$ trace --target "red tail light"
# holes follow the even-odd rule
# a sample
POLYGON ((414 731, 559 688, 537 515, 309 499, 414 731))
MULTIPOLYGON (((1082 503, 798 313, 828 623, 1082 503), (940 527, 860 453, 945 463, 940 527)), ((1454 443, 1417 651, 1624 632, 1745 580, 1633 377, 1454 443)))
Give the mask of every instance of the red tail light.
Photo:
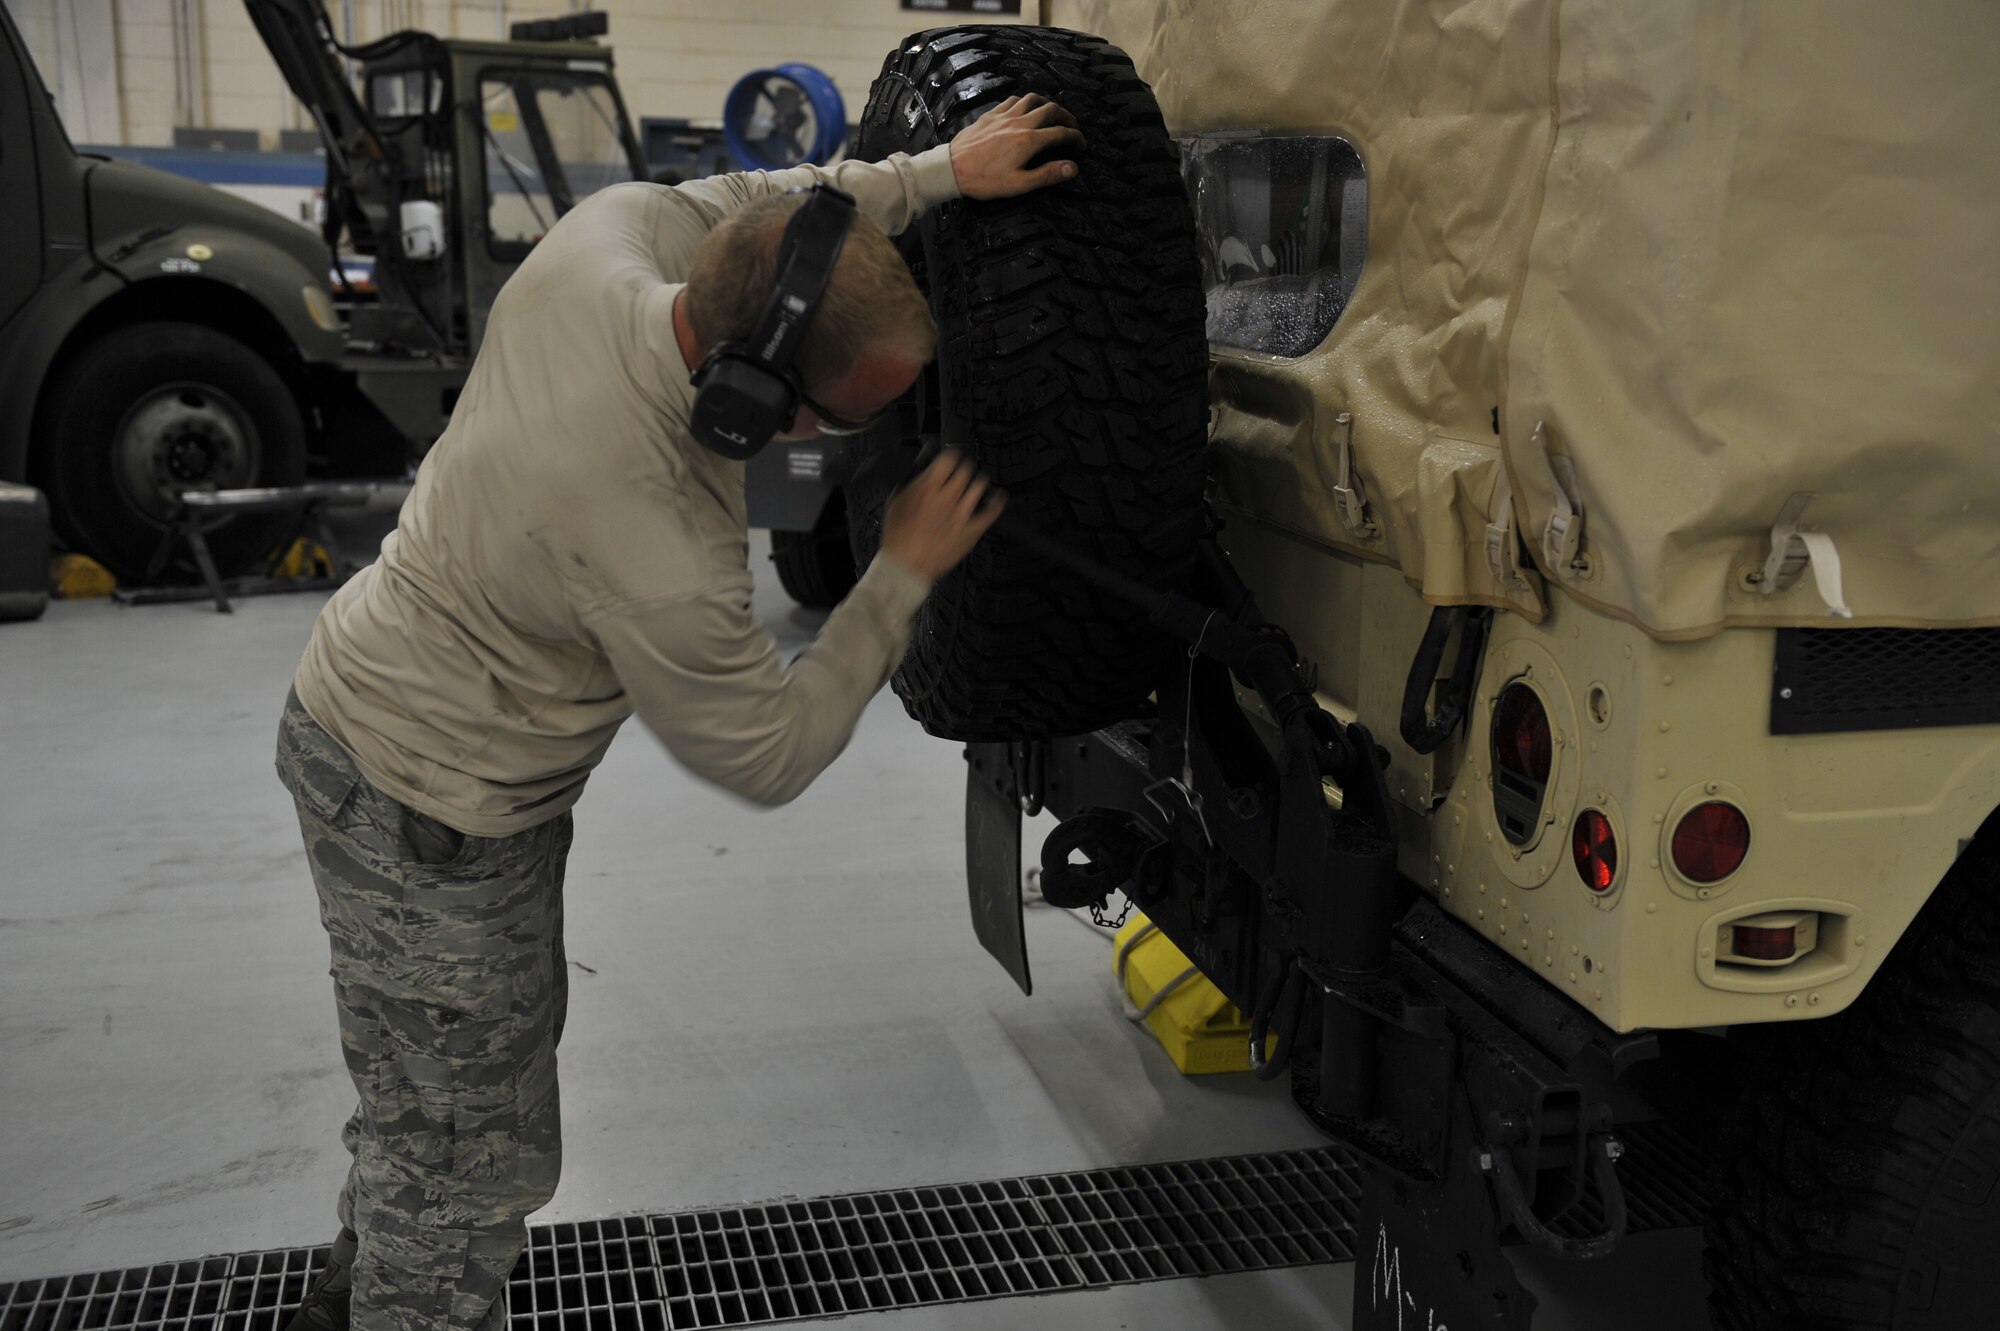
POLYGON ((1719 801, 1711 801, 1696 806, 1680 820, 1672 835, 1671 854, 1674 865, 1683 876, 1695 883, 1713 883, 1729 876, 1739 867, 1746 855, 1750 837, 1750 829, 1746 816, 1732 805, 1719 801))
POLYGON ((1544 797, 1552 766, 1553 755, 1549 717, 1540 697, 1532 687, 1519 682, 1508 685, 1495 702, 1492 723, 1494 810, 1499 827, 1510 844, 1521 847, 1533 844, 1541 831, 1544 797))
POLYGON ((1793 927, 1758 927, 1739 924, 1733 928, 1729 955, 1742 959, 1762 961, 1782 961, 1791 959, 1797 951, 1797 930, 1793 927))
POLYGON ((1573 860, 1584 883, 1594 892, 1602 893, 1610 890, 1615 880, 1618 860, 1615 833, 1607 816, 1599 810, 1591 809, 1581 813, 1576 822, 1572 839, 1573 860))
POLYGON ((1503 691, 1495 706, 1493 722, 1493 738, 1496 763, 1502 768, 1537 784, 1546 783, 1550 775, 1552 750, 1549 718, 1540 698, 1532 688, 1522 684, 1511 684, 1503 691))

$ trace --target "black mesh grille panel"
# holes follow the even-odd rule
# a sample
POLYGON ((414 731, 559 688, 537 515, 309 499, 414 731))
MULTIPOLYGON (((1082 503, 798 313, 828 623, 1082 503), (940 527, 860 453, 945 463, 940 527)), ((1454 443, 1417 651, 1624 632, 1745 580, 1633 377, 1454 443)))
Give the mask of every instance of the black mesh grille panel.
POLYGON ((1778 630, 1771 710, 1772 734, 1802 734, 2000 723, 2000 628, 1930 629, 1859 628, 1778 630))

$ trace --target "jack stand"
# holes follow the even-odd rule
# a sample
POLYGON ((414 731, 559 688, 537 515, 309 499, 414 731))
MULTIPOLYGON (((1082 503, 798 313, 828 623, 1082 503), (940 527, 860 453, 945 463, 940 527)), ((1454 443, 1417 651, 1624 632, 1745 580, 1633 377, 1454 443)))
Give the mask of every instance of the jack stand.
POLYGON ((328 508, 358 506, 374 496, 377 486, 365 483, 336 483, 277 488, 183 492, 172 513, 169 526, 147 572, 148 583, 164 572, 177 540, 186 546, 203 580, 202 586, 145 587, 114 592, 114 600, 127 605, 159 604, 212 598, 218 613, 233 613, 228 597, 338 588, 354 570, 351 563, 338 556, 325 515, 328 508), (210 551, 201 524, 220 515, 292 513, 296 519, 275 551, 263 576, 223 580, 210 551), (333 566, 327 576, 280 579, 275 574, 294 542, 309 534, 325 550, 333 566))

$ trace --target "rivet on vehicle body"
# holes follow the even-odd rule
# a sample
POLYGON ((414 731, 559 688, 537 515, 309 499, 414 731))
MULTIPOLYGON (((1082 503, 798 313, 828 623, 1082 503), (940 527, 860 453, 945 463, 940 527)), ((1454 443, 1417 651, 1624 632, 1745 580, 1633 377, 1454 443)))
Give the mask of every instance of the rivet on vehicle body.
POLYGON ((1521 938, 1519 941, 1520 948, 1525 952, 1529 950, 1529 941, 1525 938, 1521 938))
POLYGON ((1455 865, 1448 863, 1445 867, 1445 872, 1447 876, 1455 876, 1455 865))
POLYGON ((1577 972, 1571 969, 1568 973, 1568 980, 1573 984, 1577 982, 1578 978, 1577 972))
POLYGON ((1646 912, 1650 914, 1657 913, 1658 907, 1658 902, 1648 902, 1646 906, 1646 912))
POLYGON ((1475 909, 1475 918, 1482 920, 1485 918, 1485 911, 1483 907, 1475 909))
POLYGON ((1707 888, 1698 889, 1698 897, 1705 900, 1711 896, 1711 890, 1707 888))
POLYGON ((1504 909, 1508 904, 1508 898, 1504 895, 1500 897, 1499 902, 1500 907, 1504 909))
POLYGON ((1593 997, 1593 1001, 1601 1003, 1604 997, 1602 989, 1594 990, 1593 997))
POLYGON ((1488 889, 1486 883, 1482 881, 1478 885, 1478 890, 1481 895, 1485 894, 1488 889))
POLYGON ((1656 769, 1656 777, 1662 779, 1668 777, 1668 769, 1663 766, 1656 769))
POLYGON ((1498 925, 1498 932, 1503 935, 1507 933, 1509 927, 1507 923, 1503 921, 1498 925))
POLYGON ((1817 992, 1813 992, 1808 995, 1808 1004, 1816 1006, 1821 1002, 1821 995, 1817 992))
POLYGON ((1545 965, 1552 968, 1554 959, 1552 954, 1545 954, 1544 960, 1545 965))
POLYGON ((1670 673, 1664 675, 1662 679, 1663 686, 1671 686, 1675 681, 1674 676, 1670 673))
POLYGON ((1660 867, 1660 862, 1656 856, 1650 860, 1649 867, 1656 869, 1660 867))
POLYGON ((1623 655, 1628 659, 1632 658, 1633 652, 1632 647, 1628 644, 1623 647, 1623 655))
POLYGON ((1719 783, 1715 782, 1707 782, 1704 788, 1706 793, 1711 794, 1715 794, 1719 792, 1719 783))
POLYGON ((1793 696, 1793 689, 1788 687, 1781 687, 1779 691, 1779 695, 1781 699, 1790 700, 1793 696))
POLYGON ((1789 1008, 1797 1007, 1799 1000, 1799 996, 1795 993, 1786 996, 1784 1002, 1785 1006, 1789 1008))
POLYGON ((1515 847, 1510 849, 1512 858, 1517 861, 1524 857, 1521 848, 1515 847))
POLYGON ((1712 948, 1704 947, 1700 951, 1700 956, 1704 959, 1708 959, 1712 957, 1713 953, 1712 948))
POLYGON ((1579 949, 1578 945, 1572 945, 1570 949, 1571 956, 1579 955, 1579 949))
POLYGON ((1867 939, 1865 934, 1857 934, 1854 940, 1856 947, 1866 945, 1867 939))
POLYGON ((1662 721, 1658 724, 1658 728, 1661 733, 1668 733, 1671 729, 1671 723, 1667 721, 1662 721))

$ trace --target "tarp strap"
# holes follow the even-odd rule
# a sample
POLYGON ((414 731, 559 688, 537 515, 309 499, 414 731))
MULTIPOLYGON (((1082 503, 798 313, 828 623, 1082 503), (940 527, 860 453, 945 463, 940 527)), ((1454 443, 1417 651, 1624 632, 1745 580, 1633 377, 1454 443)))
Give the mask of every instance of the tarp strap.
POLYGON ((1853 619, 1853 611, 1845 604, 1840 559, 1831 536, 1823 532, 1798 530, 1805 510, 1817 495, 1813 492, 1797 492, 1786 501, 1771 532, 1769 553, 1755 584, 1760 594, 1776 594, 1794 587, 1805 568, 1810 566, 1818 594, 1828 607, 1830 616, 1853 619))
POLYGON ((1377 534, 1376 525, 1368 514, 1366 498, 1353 460, 1351 443, 1352 427, 1352 413, 1342 412, 1334 418, 1334 437, 1337 453, 1337 475, 1332 495, 1340 520, 1357 539, 1373 539, 1377 534))
POLYGON ((1486 556, 1489 570, 1496 585, 1511 592, 1525 589, 1526 582, 1519 568, 1519 550, 1515 537, 1513 497, 1508 472, 1503 464, 1497 471, 1497 480, 1485 533, 1486 556))
POLYGON ((1535 447, 1546 463, 1552 482, 1552 508, 1544 534, 1544 554, 1547 567, 1554 573, 1587 572, 1589 563, 1581 554, 1585 521, 1580 489, 1573 460, 1549 451, 1545 422, 1537 421, 1534 432, 1535 447))

